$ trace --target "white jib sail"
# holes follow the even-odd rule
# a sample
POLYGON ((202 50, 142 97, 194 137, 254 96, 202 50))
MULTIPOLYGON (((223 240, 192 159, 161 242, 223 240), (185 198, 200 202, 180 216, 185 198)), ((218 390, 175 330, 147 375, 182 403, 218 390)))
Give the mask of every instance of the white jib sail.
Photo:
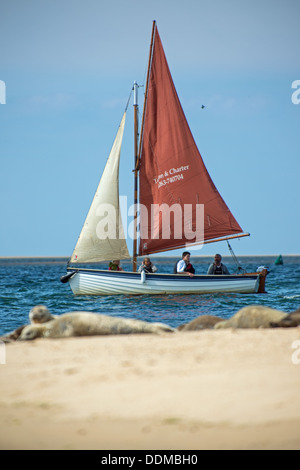
POLYGON ((126 112, 124 112, 117 134, 92 203, 76 245, 70 260, 71 263, 82 263, 106 261, 116 259, 129 259, 130 257, 125 239, 119 204, 119 162, 125 122, 126 112))

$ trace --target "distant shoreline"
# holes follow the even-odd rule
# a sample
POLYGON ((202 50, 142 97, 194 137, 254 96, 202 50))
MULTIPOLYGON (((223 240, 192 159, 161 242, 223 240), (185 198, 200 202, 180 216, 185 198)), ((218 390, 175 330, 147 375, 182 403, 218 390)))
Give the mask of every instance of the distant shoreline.
MULTIPOLYGON (((68 260, 70 256, 30 256, 26 256, 0 256, 0 260, 13 259, 49 259, 68 260)), ((275 258, 279 256, 279 254, 274 254, 268 255, 260 254, 250 255, 245 254, 241 255, 237 255, 238 258, 249 257, 257 258, 258 257, 271 258, 275 258)), ((154 254, 150 257, 157 258, 177 258, 179 255, 156 255, 154 254)), ((214 255, 195 255, 191 254, 193 258, 210 258, 214 255)), ((280 254, 284 257, 299 257, 300 254, 280 254)), ((223 258, 231 258, 231 254, 227 255, 222 255, 223 258)), ((143 258, 143 256, 139 256, 138 258, 143 258)), ((126 261, 128 260, 123 260, 126 261)))

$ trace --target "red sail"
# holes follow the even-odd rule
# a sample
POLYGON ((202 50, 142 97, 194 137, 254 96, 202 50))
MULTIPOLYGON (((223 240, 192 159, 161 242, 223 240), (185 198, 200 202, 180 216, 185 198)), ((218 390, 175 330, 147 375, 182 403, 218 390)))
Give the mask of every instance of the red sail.
POLYGON ((169 69, 158 32, 156 27, 153 45, 151 68, 148 74, 148 84, 143 126, 139 176, 140 200, 140 238, 139 255, 179 248, 199 241, 199 234, 204 224, 203 241, 240 233, 242 230, 225 203, 215 186, 205 166, 190 130, 180 103, 169 69), (204 218, 200 208, 204 209, 204 218))

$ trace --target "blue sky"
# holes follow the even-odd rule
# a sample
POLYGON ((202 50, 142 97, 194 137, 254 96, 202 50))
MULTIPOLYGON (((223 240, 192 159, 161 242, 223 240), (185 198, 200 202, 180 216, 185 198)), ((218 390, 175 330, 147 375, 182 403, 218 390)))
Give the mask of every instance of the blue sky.
MULTIPOLYGON (((141 84, 145 81, 152 22, 156 20, 176 88, 193 134, 208 170, 220 193, 245 232, 250 232, 251 236, 230 243, 236 254, 299 254, 300 224, 299 220, 300 132, 300 104, 292 103, 292 83, 300 78, 300 2, 296 0, 227 0, 155 0, 149 1, 97 0, 0 0, 0 79, 6 83, 6 104, 0 104, 0 184, 1 211, 0 256, 70 256, 75 245, 106 161, 134 80, 141 84)), ((132 117, 128 115, 121 158, 120 192, 132 203, 133 130, 132 117)), ((218 251, 228 255, 227 244, 208 245, 193 254, 208 255, 218 251)), ((140 114, 142 110, 142 90, 140 96, 140 114)))

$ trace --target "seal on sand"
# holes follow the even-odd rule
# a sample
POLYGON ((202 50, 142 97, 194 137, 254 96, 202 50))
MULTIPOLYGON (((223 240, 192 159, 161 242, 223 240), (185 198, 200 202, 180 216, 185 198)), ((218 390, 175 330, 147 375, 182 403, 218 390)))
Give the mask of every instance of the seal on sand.
MULTIPOLYGON (((37 305, 30 310, 29 315, 29 320, 32 325, 37 325, 45 323, 53 320, 58 317, 50 313, 46 306, 42 305, 37 305)), ((26 327, 31 325, 22 325, 15 330, 1 337, 0 336, 0 340, 6 343, 12 342, 18 340, 22 332, 26 327)))
POLYGON ((18 339, 21 334, 23 330, 27 325, 22 325, 15 330, 5 335, 0 337, 0 341, 2 341, 5 343, 9 343, 18 339))
POLYGON ((220 322, 215 325, 214 329, 231 328, 269 328, 272 321, 273 322, 277 322, 283 319, 287 314, 281 311, 266 307, 257 305, 254 305, 245 307, 240 310, 228 320, 220 322))
POLYGON ((151 323, 139 320, 108 316, 103 314, 96 314, 88 312, 79 311, 64 314, 59 316, 55 319, 45 323, 35 324, 29 325, 24 328, 18 340, 31 340, 39 337, 48 338, 59 338, 79 336, 107 335, 126 334, 134 334, 151 333, 158 334, 168 332, 174 332, 174 329, 162 323, 151 323))
POLYGON ((51 314, 46 306, 42 305, 37 305, 31 309, 29 313, 29 319, 31 324, 38 324, 47 322, 54 319, 55 318, 57 318, 57 316, 51 314))
POLYGON ((300 326, 300 309, 296 310, 296 311, 286 315, 283 319, 277 322, 271 322, 271 327, 285 327, 283 328, 290 327, 296 327, 300 326))
POLYGON ((216 316, 210 315, 203 315, 194 319, 190 322, 186 324, 181 325, 177 327, 177 330, 182 331, 193 331, 205 329, 213 329, 215 324, 224 320, 225 319, 216 316))

